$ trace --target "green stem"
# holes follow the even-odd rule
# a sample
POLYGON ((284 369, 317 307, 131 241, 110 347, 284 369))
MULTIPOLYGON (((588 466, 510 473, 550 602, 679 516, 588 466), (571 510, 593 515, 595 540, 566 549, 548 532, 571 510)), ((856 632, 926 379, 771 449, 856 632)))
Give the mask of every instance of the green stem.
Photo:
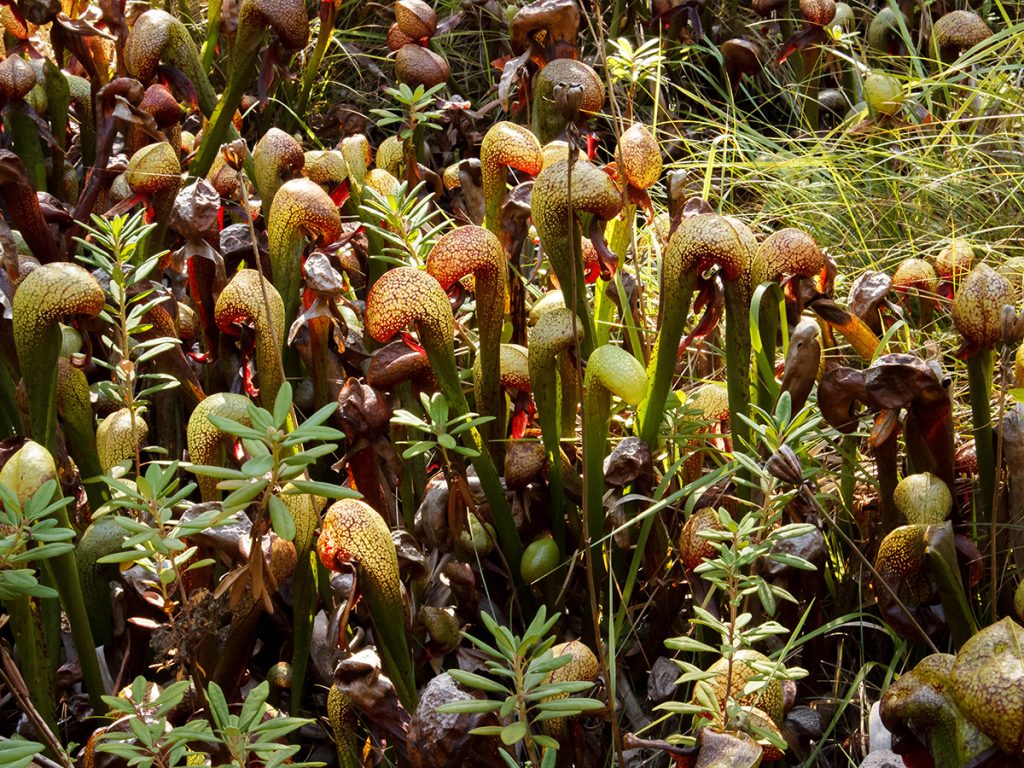
POLYGON ((678 357, 678 353, 696 279, 696 274, 692 272, 683 275, 678 291, 668 285, 672 277, 666 273, 661 309, 661 326, 652 360, 653 372, 647 397, 639 410, 641 438, 653 452, 657 446, 659 429, 664 417, 665 406, 675 374, 678 357))
POLYGON ((47 108, 53 137, 56 144, 55 151, 51 153, 50 188, 53 193, 63 198, 63 182, 65 163, 68 116, 71 100, 70 88, 64 75, 50 60, 46 59, 43 66, 45 88, 47 96, 47 108))
POLYGON ((987 525, 991 519, 993 507, 996 474, 990 399, 992 387, 993 357, 991 348, 984 348, 967 359, 969 393, 972 413, 973 433, 978 466, 979 484, 979 500, 975 507, 975 516, 974 521, 976 525, 987 525))
POLYGON ((30 436, 52 455, 56 455, 57 442, 56 393, 57 389, 56 370, 62 335, 58 325, 54 323, 46 328, 38 345, 33 351, 31 362, 27 359, 28 355, 19 350, 19 356, 22 360, 22 374, 25 381, 26 391, 34 393, 29 399, 30 436))
POLYGON ((290 706, 291 715, 296 715, 301 710, 306 672, 310 653, 314 615, 317 599, 317 587, 315 553, 308 547, 298 554, 297 568, 293 580, 293 638, 292 681, 290 706))
POLYGON ((609 390, 602 386, 590 386, 584 391, 583 408, 584 415, 583 428, 584 482, 584 513, 586 520, 586 534, 591 548, 595 584, 601 584, 605 573, 603 556, 600 542, 604 534, 604 514, 603 499, 605 488, 603 462, 605 457, 611 396, 609 390))
POLYGON ((575 362, 566 354, 560 354, 558 361, 558 372, 560 391, 559 419, 560 439, 575 440, 576 423, 579 400, 577 394, 579 390, 579 379, 580 373, 575 362))
POLYGON ((480 432, 485 445, 496 465, 503 465, 505 449, 504 441, 506 436, 506 404, 500 378, 500 342, 501 322, 500 313, 496 336, 492 336, 491 330, 479 311, 478 305, 478 319, 479 335, 478 356, 480 365, 477 384, 475 409, 483 416, 494 416, 494 421, 481 425, 480 432))
POLYGON ((595 331, 595 341, 598 346, 609 342, 611 327, 614 315, 614 302, 607 296, 607 288, 612 285, 612 281, 607 281, 602 278, 598 278, 595 284, 594 313, 595 331))
POLYGON ((312 495, 286 495, 285 502, 295 522, 296 531, 294 542, 297 558, 296 570, 293 579, 293 629, 292 694, 290 705, 293 715, 301 709, 306 673, 310 652, 313 625, 317 601, 317 577, 314 547, 316 532, 321 523, 319 511, 325 501, 312 495))
POLYGON ((841 80, 844 91, 849 104, 856 104, 863 99, 861 81, 853 65, 844 63, 841 80))
POLYGON ((621 214, 609 223, 606 231, 608 247, 618 258, 618 267, 611 282, 599 278, 595 288, 595 325, 597 344, 607 343, 609 332, 608 326, 613 310, 613 304, 605 293, 609 285, 613 281, 619 300, 621 319, 627 333, 632 352, 642 363, 643 350, 634 318, 630 309, 629 303, 621 275, 633 236, 633 224, 636 214, 636 206, 627 202, 621 214))
POLYGON ((47 191, 45 161, 38 128, 34 122, 28 115, 16 110, 11 110, 4 120, 5 131, 11 138, 15 152, 23 163, 36 191, 47 191))
MULTIPOLYGON (((461 432, 463 446, 479 453, 471 460, 485 496, 490 505, 501 550, 518 582, 518 565, 521 559, 523 547, 498 473, 479 432, 475 427, 461 432)), ((463 391, 456 366, 448 344, 439 343, 427 334, 421 334, 421 339, 442 392, 448 400, 452 413, 457 416, 464 416, 469 413, 469 407, 463 391)))
POLYGON ((477 279, 477 315, 479 339, 480 375, 479 390, 480 402, 476 404, 477 410, 481 415, 494 416, 494 421, 482 425, 481 433, 487 450, 497 463, 503 463, 504 449, 504 440, 506 436, 506 405, 500 377, 500 353, 503 318, 501 306, 495 312, 488 312, 484 306, 487 302, 487 296, 493 295, 492 291, 483 290, 483 280, 477 279))
POLYGON ((759 408, 770 412, 773 407, 779 388, 775 380, 775 364, 778 332, 781 324, 780 309, 784 313, 784 298, 778 283, 766 283, 759 287, 752 302, 750 321, 757 325, 751 327, 752 350, 755 354, 756 386, 756 403, 759 408), (753 341, 755 333, 757 341, 756 347, 753 341))
MULTIPOLYGON (((410 459, 402 461, 402 476, 400 488, 402 508, 401 515, 407 531, 412 533, 414 529, 415 512, 423 496, 426 483, 426 473, 424 456, 418 455, 410 459)), ((395 389, 403 408, 418 415, 422 415, 422 406, 414 394, 410 382, 406 381, 397 385, 395 389)), ((395 434, 396 443, 403 439, 403 435, 395 434)))
POLYGON ((479 370, 476 395, 478 399, 476 410, 482 415, 495 417, 494 421, 482 425, 480 431, 485 444, 496 465, 503 465, 505 449, 504 441, 506 436, 506 399, 501 384, 501 337, 503 318, 500 306, 495 312, 492 306, 489 311, 486 305, 495 292, 484 288, 484 282, 478 275, 476 284, 478 292, 477 296, 478 344, 479 370))
POLYGON ((749 417, 750 405, 750 370, 751 344, 749 324, 750 302, 749 289, 739 281, 725 281, 726 349, 726 366, 728 397, 730 412, 730 434, 734 452, 746 450, 749 440, 749 428, 741 416, 749 417))
POLYGON ((294 112, 298 115, 304 115, 311 93, 314 82, 322 75, 320 66, 332 37, 335 24, 338 13, 338 3, 333 0, 323 0, 327 7, 326 13, 321 12, 321 22, 316 44, 310 56, 303 74, 302 84, 294 112))
POLYGON ((533 332, 529 348, 529 367, 532 390, 548 464, 549 504, 552 535, 561 555, 565 550, 565 525, 566 501, 561 456, 560 440, 563 433, 560 425, 562 410, 561 401, 576 404, 576 388, 567 386, 568 382, 562 380, 560 389, 557 368, 559 358, 580 339, 582 329, 571 311, 565 308, 556 308, 545 314, 539 319, 533 332))
POLYGON ((109 585, 111 580, 117 580, 118 568, 116 564, 97 562, 100 558, 123 551, 124 531, 112 516, 105 516, 97 519, 89 525, 79 538, 76 555, 84 599, 88 607, 95 640, 101 645, 107 645, 113 640, 114 630, 109 585))
MULTIPOLYGON (((196 155, 189 167, 189 176, 194 179, 205 178, 226 137, 233 128, 234 114, 249 82, 249 74, 253 68, 258 51, 259 38, 253 41, 245 41, 238 39, 237 49, 244 52, 232 64, 226 88, 217 104, 209 121, 203 131, 201 143, 196 155)), ((256 177, 251 158, 247 151, 246 164, 246 173, 251 178, 256 177)))
POLYGON ((621 276, 621 270, 617 270, 613 280, 619 300, 621 320, 626 331, 626 337, 631 352, 641 364, 646 364, 644 346, 641 341, 635 318, 631 309, 629 298, 621 276))
MULTIPOLYGON (((402 462, 402 472, 399 485, 399 502, 401 506, 400 515, 402 524, 408 533, 413 534, 415 527, 415 514, 417 506, 417 496, 415 492, 413 468, 410 461, 406 460, 402 462)), ((406 437, 406 430, 394 427, 396 442, 402 440, 406 437)))
MULTIPOLYGON (((659 431, 664 415, 665 407, 672 385, 678 358, 678 352, 696 281, 696 272, 680 272, 675 262, 666 260, 665 271, 662 277, 661 324, 654 353, 648 366, 650 381, 646 397, 638 409, 639 435, 653 455, 657 448, 659 431)), ((642 522, 629 570, 630 575, 637 573, 646 554, 647 544, 654 525, 662 526, 661 518, 656 515, 647 515, 642 522)), ((667 539, 667 534, 659 533, 656 539, 667 539)), ((636 511, 627 509, 627 515, 631 517, 636 511)))
POLYGON ((581 348, 582 358, 587 360, 597 345, 595 326, 582 269, 582 243, 580 226, 574 219, 567 237, 549 241, 546 245, 548 258, 558 278, 564 297, 565 305, 576 312, 582 323, 584 336, 581 348))
POLYGON ((575 510, 575 506, 567 503, 565 492, 564 478, 562 466, 562 455, 559 442, 556 441, 553 449, 545 445, 548 464, 549 507, 549 516, 553 539, 558 546, 559 556, 565 552, 566 544, 565 518, 567 511, 567 507, 572 506, 570 511, 575 510))
POLYGON ((496 235, 500 237, 500 211, 506 195, 506 191, 503 187, 498 192, 488 195, 485 201, 485 207, 484 224, 487 229, 496 235))
POLYGON ((317 591, 321 602, 325 605, 333 605, 334 595, 331 585, 331 571, 322 564, 318 559, 316 563, 316 577, 317 591))
POLYGON ((978 631, 977 623, 968 602, 959 570, 953 530, 950 521, 941 526, 943 533, 929 538, 925 553, 929 573, 935 580, 946 617, 946 621, 954 645, 957 650, 978 631))
POLYGON ((54 734, 58 732, 54 716, 55 704, 53 685, 49 672, 49 663, 46 657, 46 645, 43 641, 38 613, 33 607, 31 598, 24 596, 5 600, 4 604, 9 615, 11 628, 18 654, 19 669, 24 679, 32 702, 54 734))
MULTIPOLYGON (((82 591, 75 553, 71 552, 52 558, 47 562, 70 625, 74 644, 79 656, 79 660, 86 689, 95 711, 103 711, 104 704, 101 697, 106 693, 101 675, 88 612, 82 591)), ((59 526, 72 529, 66 507, 62 507, 56 512, 59 526)))
MULTIPOLYGON (((95 425, 87 380, 83 372, 73 366, 68 359, 60 359, 58 363, 58 382, 55 394, 58 400, 62 425, 68 450, 78 467, 82 481, 101 476, 102 471, 97 450, 95 425)), ((105 502, 105 496, 102 483, 83 483, 91 507, 95 511, 105 502)))
POLYGON ((0 355, 0 434, 5 438, 19 435, 22 430, 21 415, 18 405, 16 377, 12 372, 11 362, 6 355, 0 355))
POLYGON ((201 58, 202 69, 207 72, 212 70, 214 56, 218 45, 220 30, 220 24, 222 12, 222 0, 211 0, 208 4, 208 22, 206 39, 203 46, 201 58))
POLYGON ((603 466, 606 453, 611 395, 616 394, 628 403, 637 405, 642 399, 648 386, 648 378, 643 365, 627 352, 619 347, 605 345, 596 349, 589 359, 585 379, 583 402, 584 515, 587 522, 586 532, 591 552, 595 585, 601 584, 605 574, 603 558, 598 543, 604 538, 604 513, 603 498, 606 487, 603 466))

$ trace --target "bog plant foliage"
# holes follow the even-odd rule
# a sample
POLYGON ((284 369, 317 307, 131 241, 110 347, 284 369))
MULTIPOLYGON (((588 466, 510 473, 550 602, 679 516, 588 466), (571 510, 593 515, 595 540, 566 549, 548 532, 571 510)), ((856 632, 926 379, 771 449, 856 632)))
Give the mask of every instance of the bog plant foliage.
POLYGON ((0 7, 0 668, 0 763, 11 766, 418 766, 860 765, 998 766, 1022 761, 1024 705, 1007 692, 1024 673, 1019 637, 1024 616, 1024 393, 1020 7, 1006 2, 903 4, 752 0, 321 3, 292 0, 160 5, 18 1, 0 7))

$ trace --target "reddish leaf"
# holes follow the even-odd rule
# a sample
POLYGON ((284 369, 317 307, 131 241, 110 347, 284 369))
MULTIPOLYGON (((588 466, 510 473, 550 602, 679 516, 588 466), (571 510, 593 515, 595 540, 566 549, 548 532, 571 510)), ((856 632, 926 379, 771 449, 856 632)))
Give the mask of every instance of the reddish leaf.
POLYGON ((251 360, 246 360, 243 365, 242 370, 244 392, 251 397, 256 399, 259 395, 259 390, 254 384, 252 363, 251 360))
POLYGON ((346 203, 350 196, 350 189, 348 180, 346 179, 333 190, 330 195, 331 199, 337 207, 341 208, 346 203))
POLYGON ((420 345, 416 339, 405 331, 401 331, 399 334, 400 339, 413 351, 419 353, 426 354, 426 350, 420 345))

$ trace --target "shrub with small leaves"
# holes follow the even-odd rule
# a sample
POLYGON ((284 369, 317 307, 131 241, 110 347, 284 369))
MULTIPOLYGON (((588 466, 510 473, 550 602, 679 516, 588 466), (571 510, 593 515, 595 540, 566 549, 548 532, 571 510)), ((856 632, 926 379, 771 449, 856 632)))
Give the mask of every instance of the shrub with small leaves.
POLYGON ((212 424, 240 442, 248 457, 239 469, 204 465, 190 465, 189 469, 196 474, 220 479, 219 489, 231 491, 222 504, 225 514, 231 514, 257 504, 258 520, 268 514, 274 531, 281 539, 294 540, 296 532, 295 521, 280 496, 303 494, 336 499, 361 498, 358 492, 335 484, 309 480, 306 471, 317 459, 335 452, 338 443, 321 443, 326 440, 341 440, 343 433, 324 424, 337 408, 337 403, 331 403, 318 410, 297 427, 291 428, 292 386, 285 381, 277 394, 272 413, 254 403, 249 405, 250 426, 216 415, 209 416, 212 424))
POLYGON ((383 247, 380 253, 374 252, 370 258, 396 266, 421 266, 438 238, 448 226, 447 220, 439 216, 437 208, 432 205, 426 182, 421 182, 411 189, 408 182, 402 181, 390 194, 384 195, 371 187, 364 187, 362 203, 360 210, 364 219, 364 225, 381 239, 383 247))
POLYGON ((163 594, 166 606, 171 607, 170 598, 174 583, 180 583, 181 573, 212 564, 212 559, 193 560, 198 548, 186 542, 187 538, 222 523, 229 515, 215 507, 186 517, 184 513, 193 506, 186 501, 196 487, 195 482, 181 486, 178 476, 179 461, 165 466, 150 462, 145 472, 133 482, 108 476, 102 478, 112 492, 112 498, 99 514, 110 514, 125 533, 121 551, 99 558, 100 563, 136 564, 154 577, 153 587, 163 594))
POLYGON ((145 223, 143 210, 131 216, 122 215, 107 219, 93 214, 91 224, 81 224, 90 237, 74 239, 84 248, 78 260, 103 275, 107 301, 99 316, 107 325, 101 340, 108 353, 108 359, 98 356, 91 358, 96 364, 109 370, 112 378, 98 383, 102 394, 130 410, 141 423, 149 396, 179 387, 179 381, 169 374, 146 370, 144 364, 181 344, 180 338, 152 335, 153 325, 148 313, 173 301, 154 279, 166 251, 143 258, 143 243, 155 225, 145 223))
POLYGON ((771 561, 804 570, 814 570, 813 565, 797 556, 775 550, 777 542, 806 534, 813 526, 792 523, 772 529, 765 525, 762 509, 753 509, 737 521, 723 508, 718 513, 718 527, 701 530, 696 534, 711 541, 718 550, 718 556, 707 559, 694 571, 724 597, 724 610, 718 615, 702 606, 694 604, 691 625, 705 628, 718 635, 721 641, 715 645, 691 636, 672 637, 665 642, 667 648, 689 654, 704 653, 719 657, 719 661, 706 670, 684 659, 674 660, 683 672, 676 684, 695 683, 693 702, 667 702, 658 708, 678 714, 693 714, 695 728, 710 721, 720 725, 741 722, 754 737, 781 750, 786 746, 778 732, 760 726, 756 719, 748 717, 751 704, 759 708, 775 697, 779 681, 801 679, 807 672, 797 667, 788 668, 780 661, 773 661, 750 649, 771 637, 791 634, 791 630, 774 620, 755 622, 753 612, 744 609, 747 600, 756 596, 764 615, 774 615, 779 601, 796 602, 795 598, 783 588, 766 580, 754 567, 760 562, 771 561))
MULTIPOLYGON (((688 654, 706 654, 718 660, 707 670, 683 658, 674 661, 684 671, 677 684, 694 683, 692 702, 667 702, 658 708, 675 713, 694 715, 694 730, 708 724, 746 731, 766 747, 782 751, 787 745, 771 720, 782 715, 781 681, 804 678, 806 671, 797 667, 787 668, 781 660, 772 660, 755 650, 757 645, 775 636, 800 634, 769 617, 776 615, 780 602, 798 603, 787 589, 765 577, 764 565, 772 563, 803 571, 815 571, 815 565, 778 545, 783 542, 813 533, 816 526, 803 523, 781 524, 783 512, 793 493, 777 493, 776 478, 747 452, 736 451, 733 466, 747 468, 765 499, 763 506, 750 508, 737 518, 721 507, 713 524, 699 529, 695 535, 706 540, 717 553, 696 566, 693 572, 709 586, 711 598, 720 599, 717 611, 695 603, 690 623, 697 629, 693 634, 668 639, 665 644, 670 649, 688 654), (751 611, 750 602, 755 599, 760 603, 760 611, 751 611), (708 632, 719 637, 718 643, 706 641, 708 632), (764 718, 762 709, 772 711, 773 718, 764 718)), ((747 419, 753 434, 763 446, 774 452, 791 441, 797 445, 814 419, 806 408, 793 415, 788 395, 783 394, 774 414, 754 407, 754 419, 747 419)), ((692 736, 679 736, 675 741, 692 743, 692 736)))
POLYGON ((285 737, 311 721, 306 719, 280 716, 268 706, 269 684, 265 681, 249 692, 237 714, 231 711, 220 687, 212 682, 206 692, 209 720, 193 719, 180 726, 172 726, 168 721, 169 714, 180 704, 191 685, 187 680, 174 683, 162 690, 139 675, 122 697, 105 696, 104 700, 118 719, 103 732, 97 745, 97 751, 120 757, 136 768, 174 768, 198 763, 208 765, 210 753, 229 758, 226 762, 216 764, 217 768, 257 765, 272 768, 287 764, 295 768, 317 768, 324 763, 291 760, 301 745, 286 743, 285 737))
MULTIPOLYGON (((441 713, 494 713, 506 724, 495 726, 482 726, 470 731, 475 735, 498 736, 507 748, 522 743, 531 766, 553 765, 559 744, 553 737, 538 732, 537 726, 545 720, 572 717, 584 712, 604 709, 604 703, 596 699, 572 696, 594 687, 591 681, 548 682, 550 673, 572 662, 572 655, 566 654, 556 656, 551 652, 556 638, 550 634, 560 615, 547 616, 542 606, 522 636, 514 635, 507 627, 499 625, 487 613, 481 613, 481 621, 493 638, 493 645, 468 634, 464 636, 487 657, 486 667, 493 677, 455 669, 448 672, 460 685, 482 691, 497 698, 456 702, 437 708, 441 713)), ((513 767, 518 765, 513 754, 502 748, 501 754, 506 764, 513 767)))
POLYGON ((200 720, 190 721, 178 727, 172 727, 168 720, 170 712, 181 703, 191 684, 188 680, 176 682, 162 690, 139 675, 120 696, 104 696, 103 699, 115 719, 101 734, 96 745, 96 751, 119 757, 137 768, 175 768, 186 765, 194 750, 190 745, 210 742, 213 735, 207 722, 200 720))
POLYGON ((438 392, 430 395, 421 392, 420 397, 427 419, 423 419, 406 410, 395 410, 391 423, 412 428, 428 435, 428 439, 417 441, 403 452, 402 456, 407 459, 436 449, 441 453, 445 464, 449 464, 448 451, 471 459, 480 455, 478 451, 463 446, 458 443, 457 437, 468 430, 493 420, 494 416, 481 416, 471 413, 449 419, 449 403, 442 393, 438 392))
POLYGON ((262 765, 266 768, 275 768, 286 764, 294 768, 318 768, 325 763, 302 761, 292 759, 301 748, 299 744, 290 744, 283 740, 287 735, 314 721, 308 719, 282 716, 268 706, 269 683, 264 681, 247 693, 239 714, 231 713, 221 688, 214 683, 209 684, 206 697, 213 726, 214 740, 228 752, 231 760, 223 766, 237 766, 262 765))

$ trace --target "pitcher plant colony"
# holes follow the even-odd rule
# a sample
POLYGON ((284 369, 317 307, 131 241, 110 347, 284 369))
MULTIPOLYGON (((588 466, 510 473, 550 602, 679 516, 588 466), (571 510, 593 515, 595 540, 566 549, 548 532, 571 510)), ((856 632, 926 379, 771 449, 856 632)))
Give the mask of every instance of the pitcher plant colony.
POLYGON ((15 0, 0 5, 4 52, 0 72, 0 764, 17 768, 156 766, 622 766, 1012 766, 1024 764, 1024 252, 1022 25, 1017 3, 636 0, 402 0, 386 5, 340 0, 182 0, 176 3, 15 0))

